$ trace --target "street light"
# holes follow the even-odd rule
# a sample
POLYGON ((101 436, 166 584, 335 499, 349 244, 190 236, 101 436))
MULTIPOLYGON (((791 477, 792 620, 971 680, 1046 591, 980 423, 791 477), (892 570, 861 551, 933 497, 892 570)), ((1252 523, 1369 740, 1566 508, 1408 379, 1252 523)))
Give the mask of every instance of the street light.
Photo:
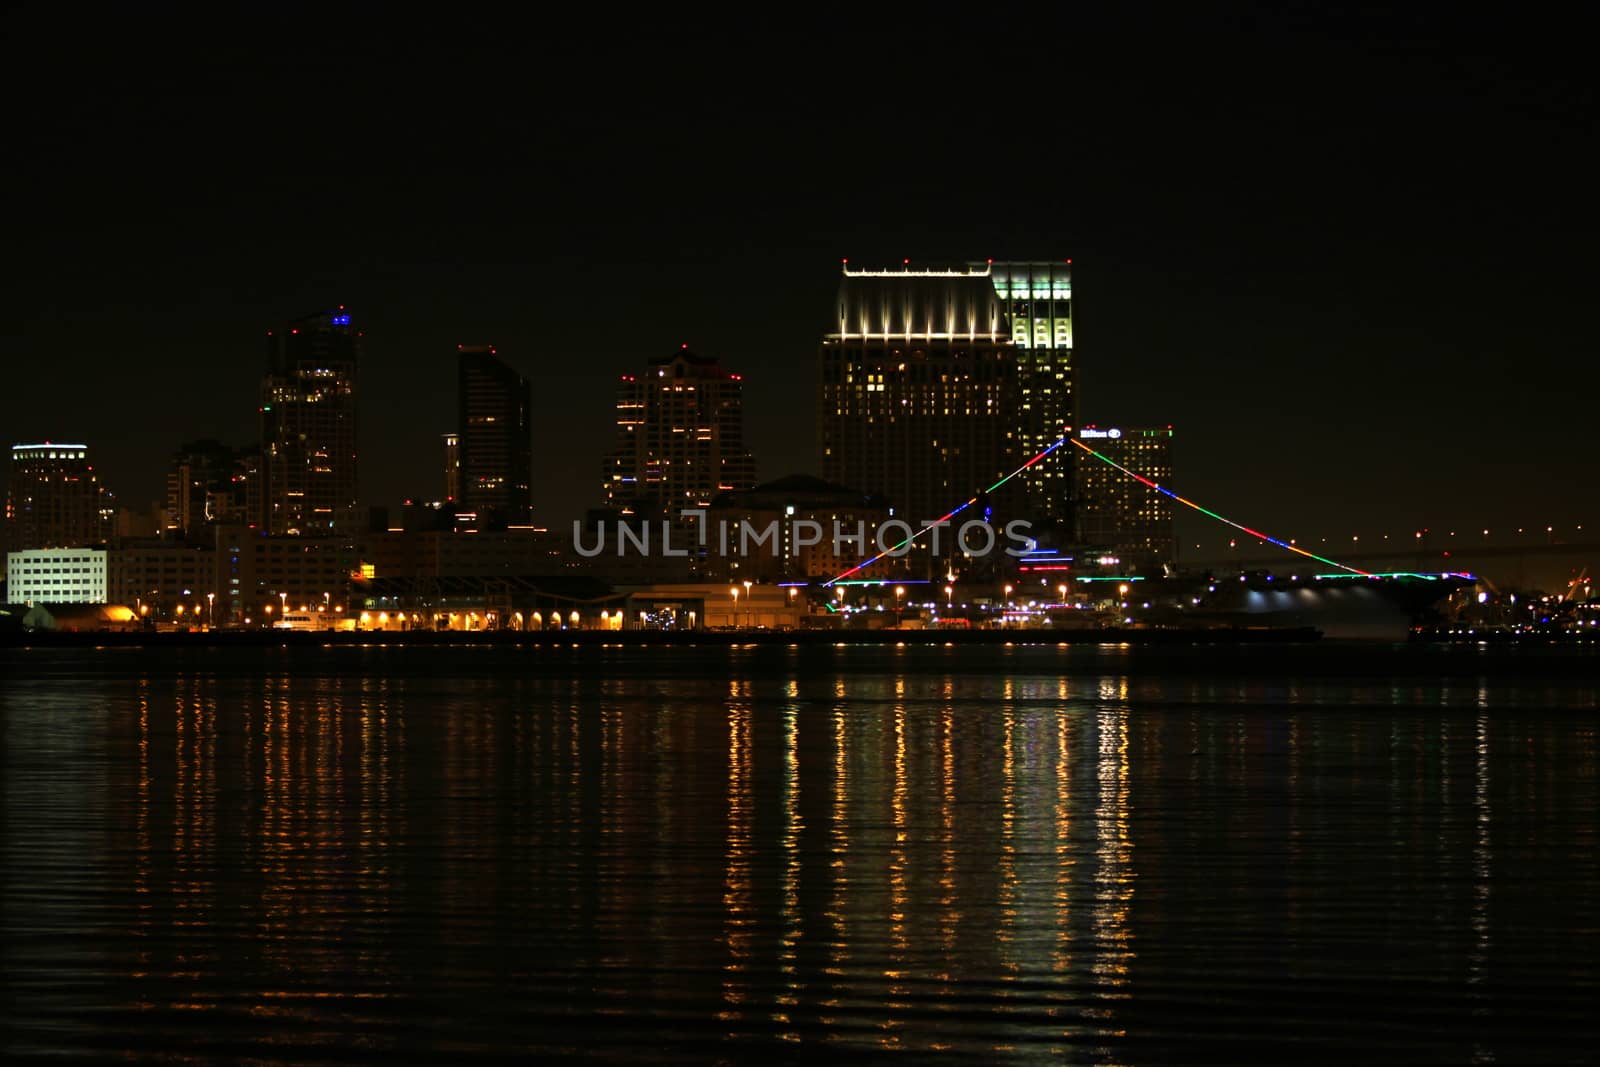
POLYGON ((745 580, 743 584, 746 596, 746 605, 747 625, 750 625, 753 614, 751 604, 751 590, 753 583, 751 580, 745 580))
POLYGON ((208 628, 214 629, 214 607, 215 593, 210 591, 207 595, 208 617, 208 628))
POLYGON ((1058 585, 1058 592, 1060 596, 1062 604, 1064 605, 1068 587, 1065 583, 1058 585))
POLYGON ((735 629, 738 625, 737 612, 737 606, 740 589, 736 586, 732 586, 730 592, 733 602, 732 625, 735 629))
POLYGON ((1012 584, 1006 584, 1004 587, 1004 595, 1006 599, 1006 606, 1010 608, 1010 601, 1014 588, 1012 584))
POLYGON ((953 585, 946 585, 944 588, 947 598, 947 611, 953 607, 953 585))

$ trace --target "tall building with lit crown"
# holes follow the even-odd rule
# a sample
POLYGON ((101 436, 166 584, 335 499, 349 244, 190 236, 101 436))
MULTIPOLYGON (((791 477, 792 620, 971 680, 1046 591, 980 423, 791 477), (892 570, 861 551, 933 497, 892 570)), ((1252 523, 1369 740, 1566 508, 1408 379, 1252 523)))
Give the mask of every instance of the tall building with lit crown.
POLYGON ((1016 419, 1017 349, 1011 338, 1010 312, 997 293, 988 265, 945 270, 853 270, 845 263, 831 324, 820 346, 817 389, 819 458, 823 479, 889 499, 898 517, 914 523, 936 518, 1002 477, 1018 453, 1019 435, 1016 419))
POLYGON ((260 413, 263 489, 259 526, 270 533, 312 535, 358 529, 357 470, 357 376, 361 338, 348 311, 342 308, 293 321, 285 329, 269 332, 269 368, 262 385, 260 413))
MULTIPOLYGON (((969 265, 975 269, 986 267, 1008 322, 1017 365, 1016 389, 1013 411, 1017 453, 1024 459, 1039 453, 1061 438, 1069 427, 1076 425, 1073 352, 1071 260, 1063 262, 993 262, 969 265)), ((1030 470, 1022 484, 1026 497, 1026 508, 1031 518, 1060 520, 1071 531, 1075 496, 1074 465, 1064 453, 1030 470)))
MULTIPOLYGON (((458 346, 458 431, 454 459, 460 509, 476 514, 481 528, 530 524, 532 517, 532 457, 531 416, 532 398, 530 382, 499 358, 492 346, 458 346)), ((447 446, 447 484, 450 480, 451 457, 447 446)))
POLYGON ((741 376, 726 371, 715 357, 700 356, 684 346, 672 355, 653 359, 643 375, 622 375, 616 405, 616 449, 606 461, 604 489, 608 505, 623 510, 642 505, 661 509, 672 517, 680 508, 705 507, 720 492, 748 489, 755 485, 755 465, 751 454, 745 450, 741 376))
POLYGON ((113 528, 115 510, 110 494, 101 486, 84 444, 17 444, 12 447, 6 499, 6 549, 10 551, 94 545, 105 541, 113 528))
MULTIPOLYGON (((1172 562, 1176 556, 1172 500, 1080 449, 1074 449, 1078 464, 1080 538, 1088 548, 1110 551, 1126 567, 1144 567, 1172 562)), ((1142 476, 1164 486, 1173 477, 1172 428, 1112 427, 1089 426, 1075 429, 1077 438, 1090 448, 1142 476)))

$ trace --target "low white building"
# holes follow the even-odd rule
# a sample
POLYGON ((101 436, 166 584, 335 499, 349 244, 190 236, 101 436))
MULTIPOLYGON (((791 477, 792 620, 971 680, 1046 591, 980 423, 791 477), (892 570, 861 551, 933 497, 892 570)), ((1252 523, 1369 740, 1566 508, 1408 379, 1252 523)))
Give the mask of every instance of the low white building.
POLYGON ((107 551, 103 549, 75 548, 49 548, 7 553, 7 599, 15 604, 104 604, 107 599, 107 551))

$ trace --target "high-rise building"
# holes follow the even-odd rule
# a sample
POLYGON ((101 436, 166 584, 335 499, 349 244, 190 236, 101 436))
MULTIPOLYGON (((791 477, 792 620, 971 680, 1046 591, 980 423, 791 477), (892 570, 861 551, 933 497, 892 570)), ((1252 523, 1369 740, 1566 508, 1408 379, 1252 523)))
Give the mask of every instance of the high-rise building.
POLYGON ((609 506, 623 510, 642 505, 675 515, 680 508, 707 506, 719 492, 747 489, 755 484, 755 464, 744 444, 741 376, 724 370, 716 358, 697 355, 684 346, 673 355, 652 359, 644 375, 623 375, 619 385, 616 408, 617 448, 606 461, 604 489, 609 506))
MULTIPOLYGON (((531 384, 496 355, 493 346, 458 346, 458 505, 465 513, 476 514, 480 529, 530 524, 532 516, 531 475, 532 471, 531 384)), ((450 476, 447 444, 447 483, 450 476)))
POLYGON ((905 269, 878 271, 852 270, 845 264, 832 323, 821 344, 817 393, 820 461, 823 479, 890 500, 898 517, 914 523, 936 518, 1005 475, 1018 452, 1019 429, 1016 416, 1017 348, 1012 342, 1010 311, 998 294, 987 266, 940 270, 905 269))
POLYGON ((8 551, 94 545, 105 541, 114 525, 115 507, 110 494, 100 485, 84 444, 17 444, 12 447, 6 506, 6 546, 8 551))
POLYGON ((357 376, 361 337, 344 307, 297 320, 281 330, 269 332, 269 368, 263 381, 260 411, 263 486, 262 511, 257 523, 270 533, 306 535, 354 530, 359 527, 357 496, 357 376))
MULTIPOLYGON (((1017 375, 1013 417, 1018 455, 1024 460, 1044 450, 1060 439, 1075 422, 1071 267, 1069 262, 996 262, 970 265, 973 269, 988 268, 992 284, 1006 314, 1016 352, 1017 375)), ((1059 520, 1071 534, 1075 494, 1073 482, 1074 465, 1065 453, 1030 470, 1022 485, 1031 518, 1059 520)))
MULTIPOLYGON (((1127 567, 1145 567, 1173 562, 1175 555, 1172 500, 1082 450, 1074 449, 1078 462, 1080 540, 1089 548, 1110 551, 1127 567)), ((1080 441, 1109 459, 1157 483, 1165 484, 1172 478, 1172 428, 1106 427, 1088 426, 1074 431, 1080 441)))

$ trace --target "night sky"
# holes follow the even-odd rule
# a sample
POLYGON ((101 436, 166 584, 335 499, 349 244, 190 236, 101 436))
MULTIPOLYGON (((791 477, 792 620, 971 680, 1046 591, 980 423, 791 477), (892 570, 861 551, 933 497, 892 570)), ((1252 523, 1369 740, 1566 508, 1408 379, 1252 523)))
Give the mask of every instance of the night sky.
POLYGON ((763 478, 814 470, 813 367, 843 255, 856 265, 1073 258, 1081 415, 1087 422, 1176 424, 1178 491, 1284 538, 1600 521, 1596 514, 1593 91, 1577 28, 1531 16, 1481 23, 1439 14, 1377 15, 1299 7, 1286 17, 1111 22, 1077 8, 1059 25, 977 8, 954 24, 868 25, 860 13, 791 11, 771 25, 685 22, 640 26, 615 8, 603 23, 521 27, 466 12, 464 26, 300 17, 245 26, 148 20, 89 25, 26 9, 6 22, 8 259, 0 432, 8 441, 84 439, 126 505, 159 499, 169 452, 190 438, 252 442, 266 328, 342 302, 364 329, 362 490, 373 504, 440 493, 439 433, 453 429, 455 345, 489 342, 535 382, 537 519, 559 525, 599 501, 601 458, 611 445, 615 377, 685 343, 745 374, 748 435, 763 478))

